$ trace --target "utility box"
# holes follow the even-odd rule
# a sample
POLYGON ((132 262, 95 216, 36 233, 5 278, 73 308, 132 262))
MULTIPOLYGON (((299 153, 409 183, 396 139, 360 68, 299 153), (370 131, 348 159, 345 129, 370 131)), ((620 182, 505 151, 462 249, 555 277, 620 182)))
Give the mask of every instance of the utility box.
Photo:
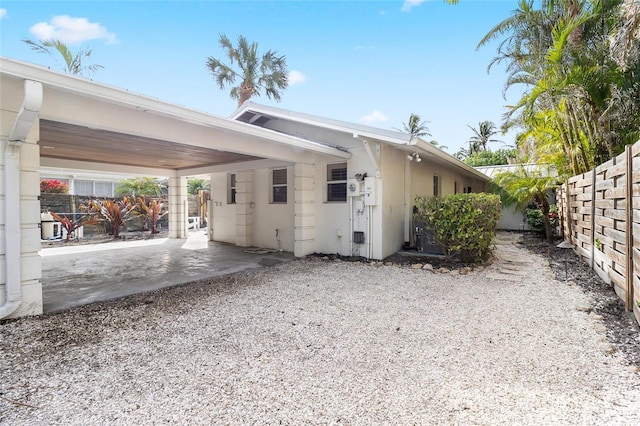
POLYGON ((366 177, 364 180, 364 185, 365 205, 370 206, 375 206, 377 203, 376 189, 377 187, 377 181, 375 177, 366 177))
POLYGON ((347 195, 350 196, 360 196, 361 194, 361 184, 358 180, 354 179, 350 179, 348 180, 347 181, 347 195))
POLYGON ((359 231, 355 231, 353 234, 353 242, 356 244, 364 244, 365 242, 365 236, 364 232, 359 231))

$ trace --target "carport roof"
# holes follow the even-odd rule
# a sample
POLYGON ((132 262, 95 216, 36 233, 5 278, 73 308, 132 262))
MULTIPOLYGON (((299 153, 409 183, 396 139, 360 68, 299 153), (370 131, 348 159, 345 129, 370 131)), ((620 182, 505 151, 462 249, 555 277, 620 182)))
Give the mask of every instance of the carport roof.
POLYGON ((182 170, 197 169, 201 171, 208 167, 267 159, 290 162, 308 160, 312 154, 349 159, 350 154, 334 147, 242 123, 97 82, 84 78, 50 70, 44 67, 0 57, 0 73, 3 79, 34 80, 42 83, 45 90, 43 109, 40 115, 40 136, 41 156, 50 167, 58 164, 83 163, 97 164, 104 163, 161 170, 182 170), (95 126, 88 122, 82 122, 71 108, 64 108, 47 106, 47 98, 59 103, 76 101, 80 108, 86 108, 87 102, 127 115, 135 115, 144 120, 148 118, 150 124, 138 123, 137 131, 122 126, 115 117, 107 126, 95 126), (184 129, 198 133, 198 137, 192 137, 188 134, 171 135, 153 128, 159 117, 184 129))

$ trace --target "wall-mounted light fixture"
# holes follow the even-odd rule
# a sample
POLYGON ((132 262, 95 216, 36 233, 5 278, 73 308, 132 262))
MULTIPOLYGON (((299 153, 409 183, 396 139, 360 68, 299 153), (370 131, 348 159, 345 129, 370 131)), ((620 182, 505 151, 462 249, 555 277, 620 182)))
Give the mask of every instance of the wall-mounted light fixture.
POLYGON ((414 161, 418 162, 418 163, 422 161, 422 160, 418 153, 413 153, 408 155, 407 154, 407 159, 411 161, 416 160, 414 161))

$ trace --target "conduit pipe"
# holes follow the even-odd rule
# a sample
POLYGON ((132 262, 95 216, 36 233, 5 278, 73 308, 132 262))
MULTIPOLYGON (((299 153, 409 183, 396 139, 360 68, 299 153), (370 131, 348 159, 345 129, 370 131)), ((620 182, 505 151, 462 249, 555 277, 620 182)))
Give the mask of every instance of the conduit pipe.
POLYGON ((21 146, 25 143, 27 136, 38 116, 42 105, 43 92, 42 83, 30 80, 24 80, 24 99, 8 138, 4 143, 4 188, 5 245, 4 249, 5 255, 5 275, 6 279, 4 300, 0 308, 0 319, 5 318, 15 312, 22 302, 21 281, 21 217, 20 200, 21 196, 20 181, 20 156, 21 146))

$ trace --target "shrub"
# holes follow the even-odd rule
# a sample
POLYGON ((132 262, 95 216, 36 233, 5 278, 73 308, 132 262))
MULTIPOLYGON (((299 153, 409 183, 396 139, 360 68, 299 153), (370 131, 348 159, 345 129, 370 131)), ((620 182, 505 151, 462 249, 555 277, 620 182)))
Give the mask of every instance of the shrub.
POLYGON ((69 191, 69 187, 67 183, 54 179, 45 179, 40 181, 40 193, 58 193, 67 194, 69 191))
POLYGON ((433 231, 436 240, 442 249, 444 254, 451 257, 455 257, 464 262, 478 262, 486 259, 491 252, 493 238, 495 237, 497 223, 500 216, 501 205, 499 196, 494 194, 477 193, 449 195, 443 198, 433 197, 416 197, 415 203, 417 208, 416 219, 424 221, 429 229, 433 231))
MULTIPOLYGON (((527 208, 525 212, 528 228, 532 231, 544 235, 546 232, 544 218, 544 216, 541 209, 532 206, 527 208)), ((556 205, 550 205, 549 218, 552 231, 557 228, 559 219, 558 214, 558 210, 556 205)))

